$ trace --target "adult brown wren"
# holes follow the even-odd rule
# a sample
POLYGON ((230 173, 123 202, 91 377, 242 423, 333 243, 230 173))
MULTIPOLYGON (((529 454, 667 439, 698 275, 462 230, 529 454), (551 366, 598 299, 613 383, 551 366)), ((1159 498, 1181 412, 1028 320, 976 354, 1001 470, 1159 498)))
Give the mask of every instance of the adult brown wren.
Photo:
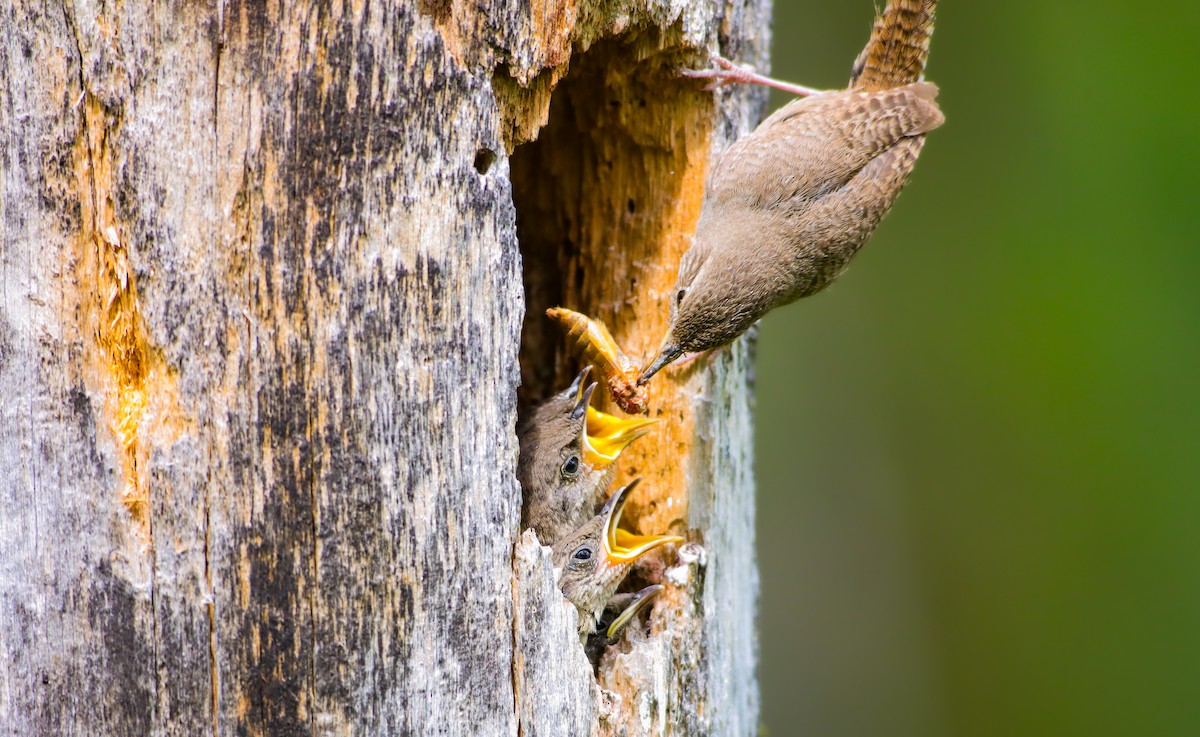
POLYGON ((518 430, 520 453, 517 470, 523 493, 523 523, 533 529, 543 544, 552 545, 593 516, 616 470, 615 462, 625 447, 644 435, 657 420, 645 419, 621 419, 596 410, 589 405, 596 383, 586 384, 591 366, 584 368, 567 389, 538 405, 518 430))
MULTIPOLYGON (((694 242, 682 258, 670 304, 670 323, 657 354, 640 374, 639 385, 684 353, 709 350, 732 342, 771 309, 815 293, 837 278, 875 229, 908 180, 927 134, 945 121, 935 101, 937 87, 922 81, 937 0, 891 0, 876 19, 870 40, 854 64, 848 89, 824 92, 790 87, 806 96, 788 103, 724 152, 709 176, 694 242)), ((725 64, 726 70, 690 74, 733 81, 774 82, 725 64)))

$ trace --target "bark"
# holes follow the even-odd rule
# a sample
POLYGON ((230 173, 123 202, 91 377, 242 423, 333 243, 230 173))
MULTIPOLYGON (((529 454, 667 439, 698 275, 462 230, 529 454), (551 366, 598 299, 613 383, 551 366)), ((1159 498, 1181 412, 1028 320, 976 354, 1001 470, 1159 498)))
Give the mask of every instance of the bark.
POLYGON ((754 121, 762 97, 746 89, 712 96, 673 76, 675 65, 702 63, 705 48, 760 62, 767 46, 763 5, 672 2, 480 6, 437 0, 396 7, 371 3, 123 2, 64 1, 0 7, 0 428, 0 727, 8 734, 470 734, 754 734, 757 730, 749 349, 740 344, 706 366, 677 372, 656 383, 650 406, 670 422, 625 459, 623 473, 647 478, 627 517, 647 532, 679 531, 704 547, 705 561, 672 560, 667 593, 592 675, 574 633, 574 612, 557 594, 545 549, 520 534, 514 429, 519 405, 553 390, 572 364, 539 311, 554 302, 603 317, 627 348, 648 353, 661 333, 674 269, 696 219, 710 154, 754 121))

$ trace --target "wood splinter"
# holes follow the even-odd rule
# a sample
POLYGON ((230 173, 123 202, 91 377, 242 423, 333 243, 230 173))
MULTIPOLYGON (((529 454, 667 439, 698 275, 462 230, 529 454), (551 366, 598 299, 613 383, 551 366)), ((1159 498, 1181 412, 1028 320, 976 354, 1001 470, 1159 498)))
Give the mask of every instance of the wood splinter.
POLYGON ((642 414, 646 412, 647 398, 646 387, 638 385, 637 380, 641 370, 619 347, 603 322, 566 308, 559 307, 547 309, 547 315, 558 323, 567 331, 568 343, 582 354, 585 360, 594 365, 602 375, 613 399, 622 410, 629 414, 642 414))

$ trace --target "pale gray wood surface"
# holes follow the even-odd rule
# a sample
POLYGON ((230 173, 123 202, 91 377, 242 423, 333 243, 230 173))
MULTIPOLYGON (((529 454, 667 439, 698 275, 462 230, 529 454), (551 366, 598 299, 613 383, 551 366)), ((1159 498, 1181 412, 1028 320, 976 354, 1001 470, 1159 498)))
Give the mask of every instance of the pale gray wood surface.
MULTIPOLYGON (((501 4, 484 14, 473 5, 430 0, 413 5, 68 0, 0 7, 0 732, 24 735, 579 734, 580 724, 602 734, 753 735, 757 729, 749 358, 740 345, 687 382, 697 440, 687 460, 690 536, 705 546, 708 565, 684 565, 675 596, 627 651, 609 653, 596 686, 538 547, 518 546, 520 493, 515 478, 519 330, 525 306, 505 143, 519 143, 544 120, 550 83, 592 42, 637 27, 672 28, 676 43, 702 49, 737 38, 746 56, 761 60, 766 48, 766 7, 665 1, 597 6, 501 4), (499 100, 493 77, 531 89, 499 100)), ((721 95, 714 146, 751 127, 758 112, 753 91, 721 95)))

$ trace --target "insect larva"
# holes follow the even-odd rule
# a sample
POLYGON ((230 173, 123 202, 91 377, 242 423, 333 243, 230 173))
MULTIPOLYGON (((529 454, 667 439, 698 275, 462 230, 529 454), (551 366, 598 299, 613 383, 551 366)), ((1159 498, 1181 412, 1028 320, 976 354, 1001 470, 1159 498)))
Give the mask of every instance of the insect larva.
POLYGON ((613 399, 622 410, 630 414, 640 414, 646 411, 647 398, 645 386, 638 386, 637 381, 640 369, 623 353, 603 323, 571 310, 559 307, 547 309, 547 315, 557 322, 567 331, 568 343, 582 354, 585 360, 595 366, 604 377, 613 399))

